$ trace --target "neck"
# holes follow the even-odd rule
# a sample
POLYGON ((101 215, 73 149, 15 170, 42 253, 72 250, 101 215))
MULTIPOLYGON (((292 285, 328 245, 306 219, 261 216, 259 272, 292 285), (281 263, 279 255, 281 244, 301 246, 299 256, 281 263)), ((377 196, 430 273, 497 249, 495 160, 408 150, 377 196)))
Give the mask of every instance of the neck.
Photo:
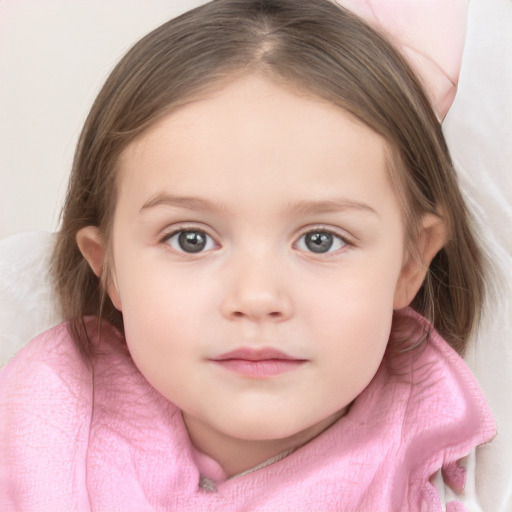
POLYGON ((221 466, 228 478, 248 470, 284 452, 298 448, 315 438, 328 428, 346 413, 346 408, 302 431, 291 436, 277 439, 265 439, 261 440, 243 439, 231 436, 213 428, 202 421, 183 413, 183 418, 189 434, 191 441, 196 448, 216 461, 221 466))

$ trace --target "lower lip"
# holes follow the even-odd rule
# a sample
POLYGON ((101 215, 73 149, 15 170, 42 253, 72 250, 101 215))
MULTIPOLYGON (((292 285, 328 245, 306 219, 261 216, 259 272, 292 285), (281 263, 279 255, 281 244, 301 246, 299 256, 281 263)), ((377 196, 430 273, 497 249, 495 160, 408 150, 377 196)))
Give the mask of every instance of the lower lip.
POLYGON ((224 360, 212 360, 215 364, 231 372, 245 377, 256 378, 267 378, 283 374, 294 370, 305 364, 304 360, 269 359, 255 361, 242 359, 228 359, 224 360))

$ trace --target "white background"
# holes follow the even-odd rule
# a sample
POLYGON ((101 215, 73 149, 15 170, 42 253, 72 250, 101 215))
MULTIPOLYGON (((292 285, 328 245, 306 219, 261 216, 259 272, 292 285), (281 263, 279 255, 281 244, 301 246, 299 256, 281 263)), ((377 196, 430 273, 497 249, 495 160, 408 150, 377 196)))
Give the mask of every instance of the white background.
POLYGON ((205 1, 198 0, 0 0, 0 239, 12 234, 27 230, 56 231, 76 141, 91 104, 111 69, 135 41, 170 18, 205 1))

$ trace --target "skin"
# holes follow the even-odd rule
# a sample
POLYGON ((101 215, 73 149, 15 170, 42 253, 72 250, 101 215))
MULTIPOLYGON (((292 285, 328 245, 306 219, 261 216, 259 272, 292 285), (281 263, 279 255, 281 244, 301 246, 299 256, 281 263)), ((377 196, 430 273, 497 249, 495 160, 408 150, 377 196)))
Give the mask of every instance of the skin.
MULTIPOLYGON (((241 472, 285 450, 306 443, 344 415, 350 403, 364 390, 378 369, 388 341, 393 310, 407 306, 422 283, 428 263, 443 244, 443 227, 438 218, 425 217, 416 243, 417 253, 414 258, 406 254, 401 206, 387 177, 385 140, 336 106, 254 75, 238 79, 162 119, 125 150, 119 162, 118 197, 113 225, 112 246, 113 269, 108 290, 114 305, 123 312, 127 344, 136 365, 154 387, 183 411, 183 419, 195 446, 217 460, 229 476, 241 472), (240 348, 272 347, 304 361, 291 371, 266 378, 243 377, 211 361, 222 354, 240 348), (185 252, 178 242, 180 229, 203 233, 208 244, 198 253, 185 252), (326 252, 313 252, 306 243, 306 232, 332 233, 333 246, 326 252)), ((105 251, 98 228, 90 226, 77 233, 78 244, 94 271, 100 275, 105 251)))

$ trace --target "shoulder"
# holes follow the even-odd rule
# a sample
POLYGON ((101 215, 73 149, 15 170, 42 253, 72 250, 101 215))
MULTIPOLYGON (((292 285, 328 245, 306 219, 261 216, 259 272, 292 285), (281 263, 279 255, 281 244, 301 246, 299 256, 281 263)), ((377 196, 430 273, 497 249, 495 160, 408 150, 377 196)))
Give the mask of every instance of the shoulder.
POLYGON ((475 378, 464 361, 423 317, 411 310, 407 310, 401 313, 417 337, 427 333, 427 340, 419 348, 398 355, 388 374, 389 380, 394 383, 395 389, 400 389, 403 399, 401 411, 400 438, 401 465, 409 476, 409 506, 437 499, 437 493, 431 483, 433 476, 441 469, 445 484, 458 494, 463 492, 466 478, 465 471, 458 463, 476 447, 491 441, 496 432, 496 425, 484 396, 475 378), (402 367, 403 372, 395 370, 402 367))
POLYGON ((59 400, 70 394, 77 397, 77 386, 79 391, 78 395, 82 395, 90 383, 88 379, 90 371, 81 359, 67 328, 67 323, 62 323, 37 336, 16 355, 0 372, 0 407, 4 408, 11 401, 21 402, 25 400, 42 400, 43 402, 59 400), (72 394, 69 384, 74 383, 72 394))
POLYGON ((61 324, 39 335, 20 351, 0 372, 0 478, 0 504, 6 509, 36 510, 42 503, 51 504, 57 495, 62 499, 57 508, 66 503, 66 496, 77 495, 80 482, 84 482, 85 461, 92 404, 92 371, 84 364, 68 332, 66 324, 61 324), (67 482, 60 489, 58 482, 67 482))
POLYGON ((347 447, 349 475, 350 481, 372 483, 359 496, 360 486, 355 491, 355 507, 364 510, 442 510, 441 498, 433 482, 434 476, 441 470, 445 484, 458 494, 463 492, 466 472, 457 464, 475 447, 491 440, 495 433, 495 424, 484 397, 475 379, 461 357, 449 346, 426 320, 410 309, 397 313, 394 323, 394 338, 376 375, 365 391, 354 401, 347 415, 339 423, 338 440, 347 447))
MULTIPOLYGON (((442 338, 428 321, 410 309, 402 313, 413 331, 413 338, 426 334, 426 341, 416 349, 398 355, 390 370, 391 378, 395 384, 401 383, 407 394, 406 406, 403 411, 405 424, 402 435, 415 439, 430 430, 434 430, 440 439, 450 438, 450 442, 439 441, 439 448, 458 445, 467 447, 460 450, 469 452, 472 447, 487 441, 495 434, 495 423, 485 398, 473 374, 460 355, 442 338), (400 371, 392 372, 401 366, 405 371, 400 378, 400 371)), ((459 457, 468 454, 463 452, 459 457)))

